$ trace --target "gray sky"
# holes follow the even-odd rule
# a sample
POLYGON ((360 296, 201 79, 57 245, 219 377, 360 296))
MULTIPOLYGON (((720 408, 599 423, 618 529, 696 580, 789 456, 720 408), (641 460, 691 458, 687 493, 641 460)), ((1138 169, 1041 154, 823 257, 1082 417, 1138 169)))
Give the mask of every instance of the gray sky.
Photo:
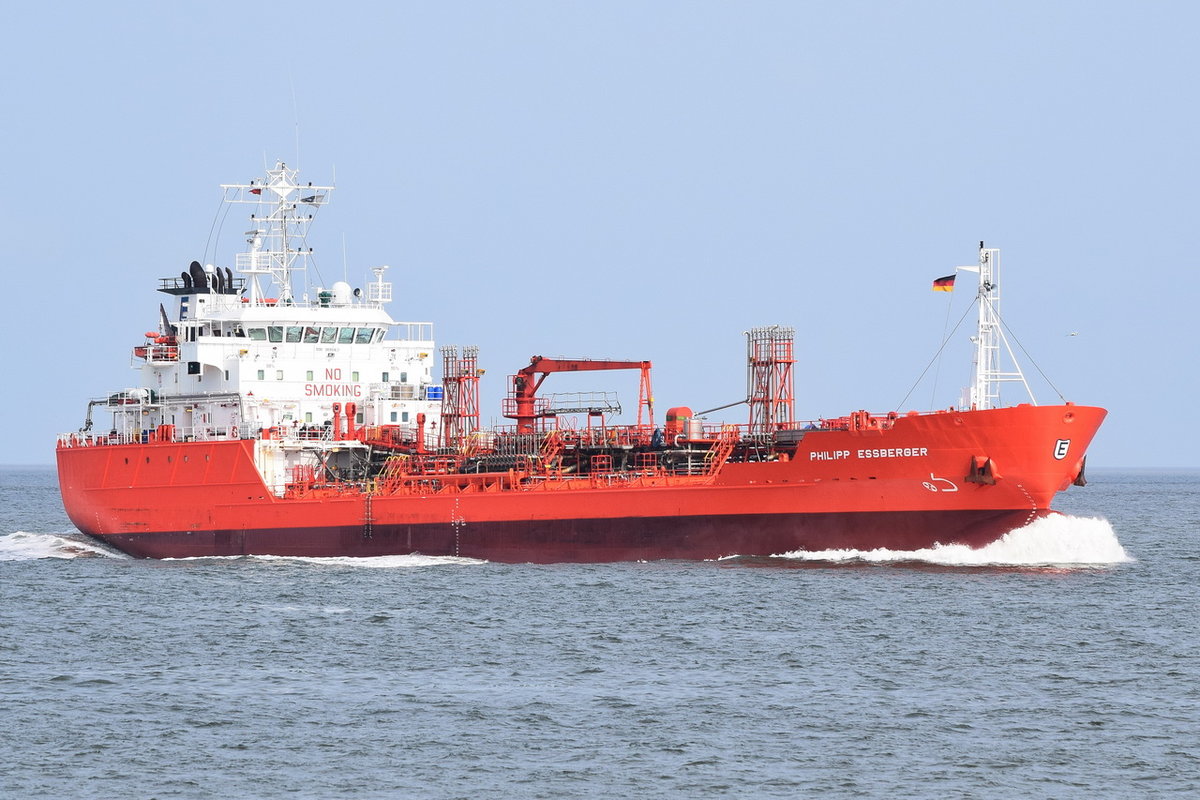
MULTIPOLYGON (((1200 437, 1194 425, 1160 427, 1171 406, 1196 398, 1195 272, 1197 108, 1195 41, 1200 5, 1183 2, 662 2, 112 3, 79 8, 26 4, 8 10, 0 135, 4 157, 0 257, 5 292, 0 413, 7 423, 0 463, 52 463, 54 435, 80 426, 88 400, 136 383, 129 352, 157 322, 157 278, 178 274, 193 258, 231 266, 245 219, 216 220, 222 182, 247 182, 278 158, 300 167, 302 179, 338 186, 311 235, 321 282, 365 283, 371 266, 390 263, 397 319, 434 321, 439 344, 480 345, 485 419, 498 416, 505 378, 535 354, 653 360, 657 412, 678 404, 702 410, 744 397, 745 329, 778 322, 797 328, 797 413, 801 418, 950 406, 970 377, 969 331, 962 328, 920 385, 908 394, 972 294, 930 292, 931 280, 976 261, 979 240, 1002 249, 1003 318, 1039 367, 1068 400, 1108 407, 1110 415, 1091 451, 1090 466, 1197 466, 1200 437)), ((601 373, 575 383, 554 375, 545 391, 617 389, 629 413, 636 407, 636 374, 601 373)), ((1058 399, 1039 379, 1038 401, 1058 399)))

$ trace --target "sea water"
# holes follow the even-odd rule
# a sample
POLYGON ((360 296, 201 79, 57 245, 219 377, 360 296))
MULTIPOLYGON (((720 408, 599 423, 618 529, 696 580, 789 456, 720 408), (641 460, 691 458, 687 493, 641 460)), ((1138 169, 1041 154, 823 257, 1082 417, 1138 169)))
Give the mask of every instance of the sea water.
POLYGON ((1093 472, 1089 487, 1069 490, 1056 505, 1069 516, 1042 520, 981 551, 946 546, 916 553, 831 551, 716 561, 533 566, 426 557, 359 559, 242 558, 153 561, 130 560, 74 533, 61 508, 52 469, 0 470, 0 796, 16 798, 260 798, 999 797, 1194 796, 1200 793, 1200 641, 1196 584, 1200 555, 1200 472, 1093 472))

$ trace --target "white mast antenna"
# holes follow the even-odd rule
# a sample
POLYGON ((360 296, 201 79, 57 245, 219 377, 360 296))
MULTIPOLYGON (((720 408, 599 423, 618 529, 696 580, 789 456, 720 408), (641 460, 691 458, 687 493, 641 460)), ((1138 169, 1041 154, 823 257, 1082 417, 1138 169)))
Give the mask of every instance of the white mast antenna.
POLYGON ((1034 406, 1036 400, 1028 383, 1003 332, 999 312, 999 249, 986 249, 980 241, 979 267, 958 267, 962 271, 977 272, 979 276, 978 301, 978 331, 973 340, 975 345, 974 378, 968 399, 970 407, 982 410, 1000 407, 1000 383, 1020 381, 1034 406), (1000 350, 1002 345, 1007 352, 1013 371, 1004 371, 1001 367, 1000 350))
POLYGON ((292 97, 295 126, 296 165, 298 169, 301 165, 300 154, 300 129, 297 97, 295 88, 294 77, 289 67, 289 81, 292 97))
POLYGON ((277 292, 278 302, 291 303, 297 295, 293 286, 293 273, 306 273, 309 253, 303 244, 307 228, 313 217, 310 207, 326 205, 332 186, 300 185, 297 181, 298 171, 278 162, 274 169, 267 169, 265 180, 246 184, 222 184, 226 194, 226 202, 259 205, 266 214, 251 214, 252 228, 246 233, 250 244, 249 252, 236 254, 237 271, 248 276, 250 287, 250 301, 256 303, 263 299, 265 290, 259 283, 261 277, 269 276, 277 292))
POLYGON ((372 303, 379 307, 386 303, 391 302, 392 298, 392 286, 390 282, 384 281, 384 273, 390 268, 385 265, 372 268, 376 278, 375 282, 368 285, 368 302, 372 303))

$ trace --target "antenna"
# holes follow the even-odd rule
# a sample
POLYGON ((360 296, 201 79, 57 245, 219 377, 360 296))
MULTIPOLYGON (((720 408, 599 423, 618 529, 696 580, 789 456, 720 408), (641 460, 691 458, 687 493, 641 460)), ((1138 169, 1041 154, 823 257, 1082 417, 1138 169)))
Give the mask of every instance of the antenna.
POLYGON ((999 313, 999 249, 986 249, 981 240, 979 267, 960 267, 959 270, 972 271, 979 273, 978 304, 978 330, 974 340, 976 348, 973 385, 969 391, 969 405, 980 410, 1000 407, 1000 382, 1021 382, 1032 403, 1036 405, 1036 399, 1004 334, 999 313), (1013 367, 1012 371, 1001 370, 1000 355, 1001 345, 1005 349, 1013 367))
POLYGON ((392 286, 390 282, 385 282, 383 278, 386 271, 389 267, 385 265, 372 268, 376 279, 374 283, 368 284, 367 291, 368 301, 379 305, 392 301, 392 286))
POLYGON ((300 149, 300 130, 297 98, 296 93, 294 79, 291 71, 289 68, 289 82, 291 89, 293 108, 295 127, 295 146, 296 154, 295 165, 298 170, 301 166, 300 149))
POLYGON ((313 217, 312 210, 326 204, 333 187, 298 183, 298 171, 279 161, 274 168, 267 170, 265 179, 245 184, 222 184, 227 203, 255 205, 259 209, 251 217, 251 229, 246 232, 249 250, 236 256, 235 268, 249 278, 252 302, 262 296, 260 279, 269 279, 278 289, 278 299, 287 304, 297 295, 291 283, 294 274, 305 274, 311 258, 311 249, 304 245, 305 232, 313 217))

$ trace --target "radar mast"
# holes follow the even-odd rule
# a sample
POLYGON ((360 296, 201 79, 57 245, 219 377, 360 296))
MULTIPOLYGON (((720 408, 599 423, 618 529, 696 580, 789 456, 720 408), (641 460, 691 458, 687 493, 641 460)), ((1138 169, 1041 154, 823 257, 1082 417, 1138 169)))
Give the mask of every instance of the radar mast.
POLYGON ((304 276, 303 281, 307 287, 306 275, 311 249, 305 245, 307 229, 314 217, 313 208, 325 205, 334 187, 314 185, 310 182, 302 185, 297 182, 298 170, 288 168, 283 162, 277 162, 275 168, 267 170, 265 179, 244 184, 222 184, 226 202, 259 205, 263 211, 250 215, 252 227, 245 233, 249 247, 247 252, 237 254, 235 264, 237 271, 247 276, 249 288, 249 302, 256 305, 266 299, 266 294, 273 285, 279 303, 292 303, 297 295, 292 279, 297 272, 304 276), (264 277, 270 279, 267 287, 260 282, 264 277))

